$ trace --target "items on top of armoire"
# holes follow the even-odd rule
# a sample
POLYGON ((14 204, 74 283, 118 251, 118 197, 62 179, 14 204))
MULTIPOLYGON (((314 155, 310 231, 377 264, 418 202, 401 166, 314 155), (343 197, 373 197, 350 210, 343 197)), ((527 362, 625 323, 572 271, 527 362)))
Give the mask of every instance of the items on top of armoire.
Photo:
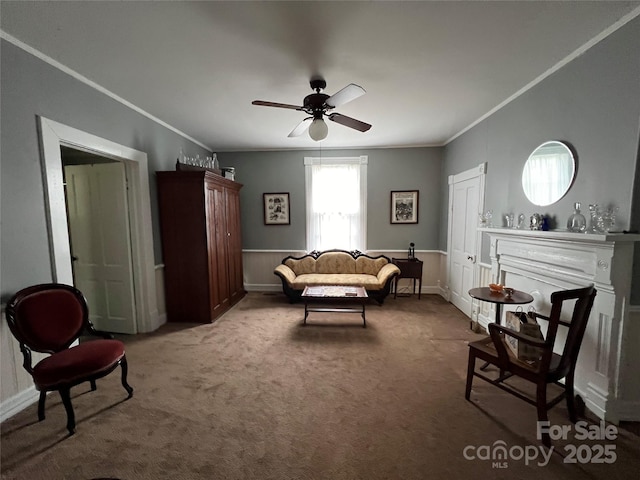
POLYGON ((209 171, 228 179, 235 181, 235 167, 220 167, 216 152, 210 156, 200 157, 199 153, 194 157, 186 156, 181 148, 176 164, 175 171, 209 171))

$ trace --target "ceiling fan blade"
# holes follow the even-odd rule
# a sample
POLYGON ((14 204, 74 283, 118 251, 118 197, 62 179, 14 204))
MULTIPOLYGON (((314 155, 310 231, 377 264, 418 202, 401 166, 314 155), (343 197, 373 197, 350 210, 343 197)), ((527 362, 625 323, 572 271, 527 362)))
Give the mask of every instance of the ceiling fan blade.
POLYGON ((291 109, 298 110, 302 110, 302 108, 303 107, 294 105, 279 103, 264 101, 258 100, 256 100, 251 103, 254 105, 263 106, 274 107, 291 109))
POLYGON ((313 121, 313 117, 307 117, 301 122, 292 130, 288 136, 289 137, 294 137, 302 135, 309 127, 312 121, 313 121))
POLYGON ((331 107, 337 107, 353 100, 365 94, 366 92, 363 88, 355 84, 349 84, 341 90, 326 100, 325 103, 331 107))
POLYGON ((367 132, 371 127, 371 125, 366 123, 344 115, 337 113, 333 113, 326 116, 331 120, 340 124, 357 130, 361 132, 367 132))

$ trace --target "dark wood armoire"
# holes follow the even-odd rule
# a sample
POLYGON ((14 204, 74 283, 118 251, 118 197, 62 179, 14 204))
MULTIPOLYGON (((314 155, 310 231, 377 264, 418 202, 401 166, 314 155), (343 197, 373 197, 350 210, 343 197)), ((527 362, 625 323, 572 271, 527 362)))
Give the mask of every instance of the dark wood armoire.
POLYGON ((244 296, 239 193, 242 185, 206 170, 194 171, 175 171, 157 172, 157 179, 164 272, 166 305, 168 322, 194 322, 207 323, 213 321, 244 296))

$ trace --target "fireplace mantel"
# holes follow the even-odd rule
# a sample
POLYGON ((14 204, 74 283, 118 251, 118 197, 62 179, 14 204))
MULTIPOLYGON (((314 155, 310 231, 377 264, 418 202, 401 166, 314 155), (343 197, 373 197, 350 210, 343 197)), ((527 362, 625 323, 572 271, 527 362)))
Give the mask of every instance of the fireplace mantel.
POLYGON ((583 234, 564 231, 537 231, 501 228, 482 228, 481 231, 490 236, 491 280, 529 293, 534 296, 533 308, 543 313, 549 313, 549 298, 553 291, 595 284, 598 291, 582 345, 576 372, 575 390, 583 398, 588 408, 600 418, 616 423, 623 420, 640 421, 640 381, 637 372, 640 367, 640 328, 638 315, 630 315, 630 298, 634 243, 640 240, 640 234, 583 234))

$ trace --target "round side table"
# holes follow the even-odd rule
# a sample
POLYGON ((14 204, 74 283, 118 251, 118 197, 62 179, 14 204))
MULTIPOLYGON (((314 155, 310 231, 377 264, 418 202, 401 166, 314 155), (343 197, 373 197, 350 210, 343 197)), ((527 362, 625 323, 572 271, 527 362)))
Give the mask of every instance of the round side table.
POLYGON ((496 304, 495 323, 499 325, 501 324, 501 309, 502 305, 514 305, 531 303, 534 299, 530 294, 520 291, 515 290, 509 298, 508 296, 502 292, 494 292, 488 287, 478 287, 470 289, 468 293, 471 297, 479 300, 496 304))

